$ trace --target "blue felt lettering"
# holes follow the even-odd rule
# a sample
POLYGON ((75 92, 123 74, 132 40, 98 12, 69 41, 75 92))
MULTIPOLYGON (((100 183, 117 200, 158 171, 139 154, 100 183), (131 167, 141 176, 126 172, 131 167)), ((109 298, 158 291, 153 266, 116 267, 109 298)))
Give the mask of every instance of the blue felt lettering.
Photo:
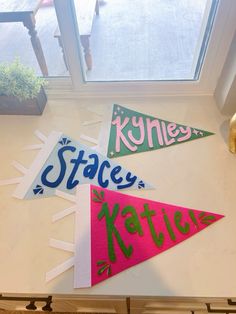
POLYGON ((94 163, 89 165, 84 168, 83 174, 85 178, 93 179, 95 176, 97 172, 99 164, 99 159, 97 155, 96 154, 92 154, 88 156, 90 159, 94 159, 94 163))
POLYGON ((104 182, 103 178, 103 174, 105 167, 108 168, 110 168, 111 167, 109 162, 105 160, 106 161, 103 161, 100 167, 98 175, 98 182, 101 187, 105 188, 109 185, 109 181, 107 178, 104 182))
POLYGON ((121 170, 122 169, 121 166, 116 166, 116 168, 115 166, 111 172, 110 176, 112 181, 116 184, 118 184, 122 182, 123 180, 123 178, 121 177, 117 178, 116 176, 121 170))
POLYGON ((123 189, 128 188, 134 185, 135 182, 137 178, 137 176, 133 176, 133 178, 131 172, 128 172, 126 176, 126 179, 128 183, 123 185, 119 185, 118 184, 117 189, 123 189))
POLYGON ((63 156, 64 152, 69 151, 73 152, 77 149, 75 147, 71 146, 65 146, 58 150, 58 156, 60 164, 60 171, 58 176, 56 180, 54 181, 49 181, 47 178, 48 174, 52 171, 54 167, 53 165, 48 165, 50 166, 46 167, 41 176, 41 181, 43 185, 53 188, 57 187, 63 181, 66 171, 66 164, 63 156))
POLYGON ((79 180, 74 180, 74 176, 75 177, 79 167, 82 164, 86 164, 87 162, 87 160, 85 159, 83 159, 84 154, 84 150, 80 150, 78 155, 77 159, 71 159, 70 163, 74 164, 74 166, 68 179, 67 184, 67 189, 72 189, 77 185, 79 184, 79 180))

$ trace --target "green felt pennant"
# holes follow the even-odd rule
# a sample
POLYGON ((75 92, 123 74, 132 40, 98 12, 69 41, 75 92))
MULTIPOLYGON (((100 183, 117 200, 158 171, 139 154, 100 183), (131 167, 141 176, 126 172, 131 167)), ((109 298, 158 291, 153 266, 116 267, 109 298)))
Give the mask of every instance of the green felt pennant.
POLYGON ((107 156, 111 158, 122 156, 145 151, 155 150, 205 137, 214 134, 214 133, 164 120, 140 113, 118 105, 114 105, 113 108, 112 119, 108 147, 107 156))

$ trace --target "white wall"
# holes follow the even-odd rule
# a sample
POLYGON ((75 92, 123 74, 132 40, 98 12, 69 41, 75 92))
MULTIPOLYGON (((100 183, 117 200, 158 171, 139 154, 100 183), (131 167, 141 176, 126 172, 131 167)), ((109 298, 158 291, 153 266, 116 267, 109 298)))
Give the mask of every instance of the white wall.
POLYGON ((233 115, 236 111, 236 35, 235 33, 226 61, 217 85, 214 96, 219 109, 224 114, 229 115, 233 115))

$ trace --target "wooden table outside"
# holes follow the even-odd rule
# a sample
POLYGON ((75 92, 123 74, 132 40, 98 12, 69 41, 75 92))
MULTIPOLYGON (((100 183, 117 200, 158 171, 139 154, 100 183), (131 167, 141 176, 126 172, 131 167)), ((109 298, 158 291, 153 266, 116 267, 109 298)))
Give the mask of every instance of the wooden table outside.
POLYGON ((92 69, 92 57, 90 49, 90 39, 94 17, 94 12, 98 17, 99 13, 99 5, 98 0, 79 0, 75 2, 75 6, 77 18, 79 29, 81 44, 83 48, 84 52, 84 56, 88 71, 92 69))
POLYGON ((34 50, 36 57, 42 73, 44 76, 48 76, 48 71, 44 55, 40 41, 37 35, 36 27, 35 29, 36 23, 35 16, 38 10, 42 0, 22 0, 18 1, 12 0, 0 0, 0 22, 22 22, 23 24, 28 30, 31 40, 32 46, 34 50))
MULTIPOLYGON (((85 62, 88 70, 92 70, 92 56, 90 48, 90 38, 92 30, 92 29, 94 17, 95 12, 98 17, 99 13, 99 4, 98 0, 78 0, 74 2, 76 14, 77 21, 79 29, 80 39, 83 50, 85 62)), ((63 57, 67 70, 68 68, 62 40, 60 31, 59 27, 57 27, 54 34, 54 37, 58 39, 59 45, 62 49, 63 57)))

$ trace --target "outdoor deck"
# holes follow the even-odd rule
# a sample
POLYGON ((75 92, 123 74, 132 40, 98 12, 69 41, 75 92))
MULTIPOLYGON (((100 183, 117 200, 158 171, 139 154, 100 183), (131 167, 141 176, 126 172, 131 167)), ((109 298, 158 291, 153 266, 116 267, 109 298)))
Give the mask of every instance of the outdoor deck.
MULTIPOLYGON (((93 57, 93 69, 87 72, 87 79, 92 81, 123 80, 147 80, 188 78, 193 71, 192 64, 201 26, 202 19, 207 0, 180 0, 176 1, 170 0, 100 0, 100 16, 95 16, 91 38, 91 49, 93 57)), ((57 21, 54 6, 40 8, 36 16, 38 34, 43 48, 50 76, 65 76, 69 75, 64 63, 61 51, 57 41, 54 37, 54 32, 57 26, 57 21)), ((0 61, 10 61, 17 56, 26 64, 34 67, 37 73, 41 75, 31 44, 27 29, 20 23, 0 23, 0 61)))

